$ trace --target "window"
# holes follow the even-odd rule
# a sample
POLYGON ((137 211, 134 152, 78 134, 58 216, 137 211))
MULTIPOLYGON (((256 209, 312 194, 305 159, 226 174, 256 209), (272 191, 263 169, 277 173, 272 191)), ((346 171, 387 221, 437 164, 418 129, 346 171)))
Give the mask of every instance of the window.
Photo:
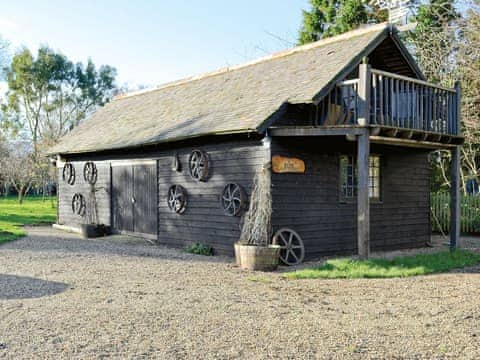
MULTIPOLYGON (((355 198, 357 194, 357 178, 358 174, 355 157, 350 155, 342 155, 340 158, 340 169, 341 191, 341 196, 342 200, 351 199, 355 198)), ((372 199, 380 200, 381 196, 381 186, 380 182, 381 166, 380 156, 376 155, 371 155, 369 159, 369 197, 372 199)))
POLYGON ((341 184, 341 194, 343 198, 352 198, 356 196, 356 192, 357 172, 355 164, 355 160, 353 156, 341 156, 340 159, 341 184))
POLYGON ((373 155, 369 157, 369 198, 380 200, 380 157, 377 155, 373 155))

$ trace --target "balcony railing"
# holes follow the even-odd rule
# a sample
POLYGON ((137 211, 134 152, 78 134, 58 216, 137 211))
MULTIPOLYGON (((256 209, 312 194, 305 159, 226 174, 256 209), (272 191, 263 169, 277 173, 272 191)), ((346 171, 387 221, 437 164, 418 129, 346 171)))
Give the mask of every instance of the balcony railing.
POLYGON ((338 83, 335 90, 330 93, 319 105, 319 123, 323 126, 364 124, 437 133, 448 135, 459 135, 460 131, 459 100, 460 92, 458 86, 453 89, 440 86, 420 80, 365 67, 366 73, 358 79, 349 80, 338 83))

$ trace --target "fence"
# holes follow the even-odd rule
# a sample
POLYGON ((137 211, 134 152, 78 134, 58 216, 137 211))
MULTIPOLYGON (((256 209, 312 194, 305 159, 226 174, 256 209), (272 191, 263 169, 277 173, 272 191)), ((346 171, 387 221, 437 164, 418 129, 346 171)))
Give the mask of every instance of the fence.
MULTIPOLYGON (((450 194, 446 192, 431 193, 431 223, 433 232, 438 232, 442 231, 448 234, 450 226, 450 194)), ((462 195, 460 208, 461 210, 461 233, 476 233, 480 232, 480 195, 462 195)))

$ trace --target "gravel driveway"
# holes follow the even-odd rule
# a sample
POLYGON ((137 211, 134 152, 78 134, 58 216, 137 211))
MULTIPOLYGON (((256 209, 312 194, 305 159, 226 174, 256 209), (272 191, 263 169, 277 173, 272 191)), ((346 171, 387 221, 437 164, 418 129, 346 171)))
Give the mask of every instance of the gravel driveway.
POLYGON ((244 359, 391 358, 453 358, 480 359, 480 269, 472 269, 465 272, 403 279, 373 280, 283 280, 280 274, 245 273, 233 266, 229 259, 216 257, 206 258, 152 245, 142 240, 118 236, 100 240, 86 240, 45 227, 29 228, 29 237, 0 246, 0 358, 102 358, 221 359, 240 358, 244 359))

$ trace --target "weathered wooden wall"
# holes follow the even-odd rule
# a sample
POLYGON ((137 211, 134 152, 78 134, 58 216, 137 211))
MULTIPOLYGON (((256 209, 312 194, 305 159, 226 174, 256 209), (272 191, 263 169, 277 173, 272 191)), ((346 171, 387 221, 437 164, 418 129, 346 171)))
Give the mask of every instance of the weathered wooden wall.
MULTIPOLYGON (((86 156, 73 158, 78 179, 73 187, 61 181, 61 169, 59 169, 59 222, 68 225, 78 224, 83 220, 71 213, 71 198, 75 192, 87 193, 88 187, 82 175, 84 160, 95 160, 99 171, 98 186, 110 187, 110 160, 145 158, 158 160, 158 243, 181 247, 198 242, 212 245, 217 253, 232 255, 234 242, 240 238, 240 217, 230 217, 224 214, 220 201, 222 190, 227 183, 236 182, 243 186, 249 195, 254 173, 270 155, 270 151, 258 139, 247 140, 232 140, 206 144, 201 142, 175 147, 96 156, 86 156), (202 149, 210 155, 211 174, 206 182, 199 182, 191 178, 188 172, 188 157, 193 149, 202 149), (171 212, 167 205, 167 189, 174 184, 182 185, 188 193, 188 203, 186 211, 181 215, 171 212), (181 172, 172 171, 173 157, 177 152, 181 165, 181 172)), ((272 174, 273 220, 274 230, 283 227, 291 227, 299 233, 305 242, 307 259, 327 254, 356 253, 356 207, 354 202, 339 202, 339 154, 355 152, 355 143, 346 141, 342 138, 308 138, 296 139, 274 138, 271 145, 271 155, 293 156, 305 160, 306 174, 272 174)), ((371 204, 371 242, 373 250, 423 246, 429 239, 430 230, 429 213, 429 169, 426 151, 420 150, 372 145, 372 153, 382 154, 382 202, 371 204)), ((105 191, 98 196, 101 221, 110 225, 110 196, 105 191)))
MULTIPOLYGON (((205 144, 199 141, 192 144, 177 146, 171 145, 162 149, 143 150, 97 155, 83 155, 72 159, 84 161, 89 160, 96 161, 107 161, 132 159, 156 159, 158 163, 158 243, 179 247, 183 247, 198 242, 211 245, 218 254, 233 255, 233 243, 239 239, 240 231, 240 217, 233 217, 225 215, 221 206, 221 192, 226 184, 232 182, 240 184, 249 195, 255 171, 268 159, 269 151, 258 138, 248 140, 231 140, 205 144), (191 178, 188 172, 188 157, 193 149, 200 149, 206 151, 209 155, 211 168, 209 178, 204 182, 199 182, 191 178), (167 195, 169 187, 175 184, 183 186, 188 194, 188 202, 186 211, 182 214, 176 214, 169 209, 167 203, 167 195), (172 171, 173 156, 177 152, 181 165, 181 172, 172 171)), ((61 184, 59 191, 63 209, 70 205, 71 197, 76 190, 68 188, 69 184, 61 184)), ((65 209, 59 219, 65 223, 75 223, 80 220, 71 216, 71 210, 65 209)), ((81 165, 77 165, 79 171, 81 165)))
MULTIPOLYGON (((355 153, 355 143, 348 143, 342 138, 332 139, 305 139, 291 140, 275 138, 272 144, 272 155, 293 156, 306 160, 306 174, 272 174, 273 218, 274 230, 283 227, 290 227, 298 232, 305 242, 307 258, 330 254, 345 254, 356 253, 356 205, 354 201, 340 202, 339 165, 339 155, 343 153, 355 153)), ((372 153, 382 154, 382 202, 371 203, 371 250, 390 249, 423 246, 429 239, 430 230, 429 219, 429 169, 426 152, 412 149, 373 146, 372 153)))
POLYGON ((177 150, 181 166, 181 173, 171 170, 174 151, 166 151, 159 154, 158 162, 159 220, 159 243, 182 247, 197 242, 212 245, 216 253, 233 255, 233 243, 239 240, 240 230, 240 217, 226 216, 221 206, 221 193, 226 184, 232 182, 240 184, 249 195, 255 171, 265 162, 266 156, 265 150, 260 141, 250 141, 246 142, 232 142, 193 147, 182 148, 177 150), (191 151, 196 148, 206 151, 210 158, 211 174, 206 182, 200 182, 191 178, 188 172, 188 158, 191 151), (180 185, 185 188, 188 194, 187 210, 181 215, 171 212, 167 204, 167 195, 169 187, 174 184, 180 185))
MULTIPOLYGON (((72 198, 75 193, 81 193, 85 198, 87 202, 90 191, 89 184, 84 180, 83 173, 83 168, 86 161, 71 161, 75 168, 76 175, 74 184, 70 185, 62 179, 63 166, 58 168, 58 218, 57 222, 62 225, 77 226, 82 223, 86 223, 86 219, 72 212, 72 198)), ((99 222, 105 224, 110 225, 110 164, 104 161, 100 162, 96 162, 98 177, 97 182, 95 186, 98 190, 96 194, 99 222)))

